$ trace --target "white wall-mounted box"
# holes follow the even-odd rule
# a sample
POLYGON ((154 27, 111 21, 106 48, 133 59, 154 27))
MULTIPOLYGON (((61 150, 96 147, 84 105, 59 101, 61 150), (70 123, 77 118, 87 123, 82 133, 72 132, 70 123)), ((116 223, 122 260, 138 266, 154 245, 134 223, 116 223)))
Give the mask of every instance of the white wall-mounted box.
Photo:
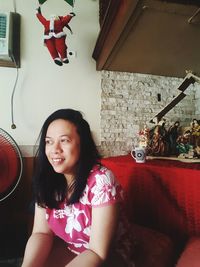
POLYGON ((20 40, 19 35, 20 37, 20 17, 18 13, 12 12, 4 12, 0 11, 0 66, 7 66, 5 65, 12 66, 19 66, 19 62, 20 46, 19 44, 20 40))

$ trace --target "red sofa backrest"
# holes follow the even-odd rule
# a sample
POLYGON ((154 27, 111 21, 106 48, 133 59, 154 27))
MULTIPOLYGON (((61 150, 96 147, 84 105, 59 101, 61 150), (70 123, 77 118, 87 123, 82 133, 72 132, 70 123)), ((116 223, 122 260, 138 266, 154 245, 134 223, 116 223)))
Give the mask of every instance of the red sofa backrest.
POLYGON ((125 190, 126 195, 125 202, 129 218, 135 223, 155 229, 171 236, 175 242, 183 242, 193 235, 200 235, 200 164, 185 163, 169 160, 149 160, 145 163, 137 164, 130 155, 126 156, 122 156, 106 158, 102 159, 102 163, 113 171, 118 180, 125 190))

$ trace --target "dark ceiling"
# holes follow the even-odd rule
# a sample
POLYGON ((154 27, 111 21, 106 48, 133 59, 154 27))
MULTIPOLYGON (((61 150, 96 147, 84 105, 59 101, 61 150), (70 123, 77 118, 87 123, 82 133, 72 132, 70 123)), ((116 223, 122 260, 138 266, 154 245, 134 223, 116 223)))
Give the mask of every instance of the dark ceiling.
POLYGON ((106 70, 150 74, 175 77, 185 77, 187 71, 189 70, 199 76, 200 74, 200 55, 199 51, 200 45, 200 0, 164 0, 100 0, 100 11, 105 12, 104 17, 101 13, 102 24, 95 48, 93 53, 93 57, 97 63, 97 70, 106 70), (120 16, 115 15, 120 13, 120 16))
MULTIPOLYGON (((100 25, 102 24, 104 16, 105 16, 107 9, 108 5, 109 7, 109 2, 111 1, 107 0, 99 0, 99 19, 100 25)), ((159 2, 169 2, 179 4, 191 5, 200 6, 200 0, 156 0, 159 2)))
POLYGON ((200 6, 200 0, 159 0, 157 1, 167 2, 171 2, 179 4, 183 4, 194 5, 200 6))

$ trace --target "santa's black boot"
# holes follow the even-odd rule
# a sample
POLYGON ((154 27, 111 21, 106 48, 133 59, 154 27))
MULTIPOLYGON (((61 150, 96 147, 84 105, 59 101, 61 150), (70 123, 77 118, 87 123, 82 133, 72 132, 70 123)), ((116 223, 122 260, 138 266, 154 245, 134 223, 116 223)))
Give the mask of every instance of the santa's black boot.
POLYGON ((60 66, 64 65, 63 64, 61 59, 59 58, 54 58, 55 65, 56 64, 60 66))
POLYGON ((64 58, 62 61, 64 64, 68 64, 69 62, 68 58, 64 58))

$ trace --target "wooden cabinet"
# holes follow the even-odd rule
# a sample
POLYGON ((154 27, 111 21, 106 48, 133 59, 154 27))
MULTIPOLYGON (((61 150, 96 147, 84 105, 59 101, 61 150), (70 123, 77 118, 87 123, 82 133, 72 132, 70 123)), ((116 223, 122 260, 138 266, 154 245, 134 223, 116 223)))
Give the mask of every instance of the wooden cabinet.
MULTIPOLYGON (((104 17, 102 21, 99 35, 93 53, 93 57, 96 61, 96 66, 97 70, 125 71, 129 72, 151 74, 176 77, 185 77, 187 70, 192 70, 196 75, 200 75, 200 17, 199 6, 188 4, 184 1, 175 1, 185 3, 185 4, 178 4, 171 1, 145 0, 110 0, 104 17)), ((196 3, 195 1, 189 3, 196 3)))

